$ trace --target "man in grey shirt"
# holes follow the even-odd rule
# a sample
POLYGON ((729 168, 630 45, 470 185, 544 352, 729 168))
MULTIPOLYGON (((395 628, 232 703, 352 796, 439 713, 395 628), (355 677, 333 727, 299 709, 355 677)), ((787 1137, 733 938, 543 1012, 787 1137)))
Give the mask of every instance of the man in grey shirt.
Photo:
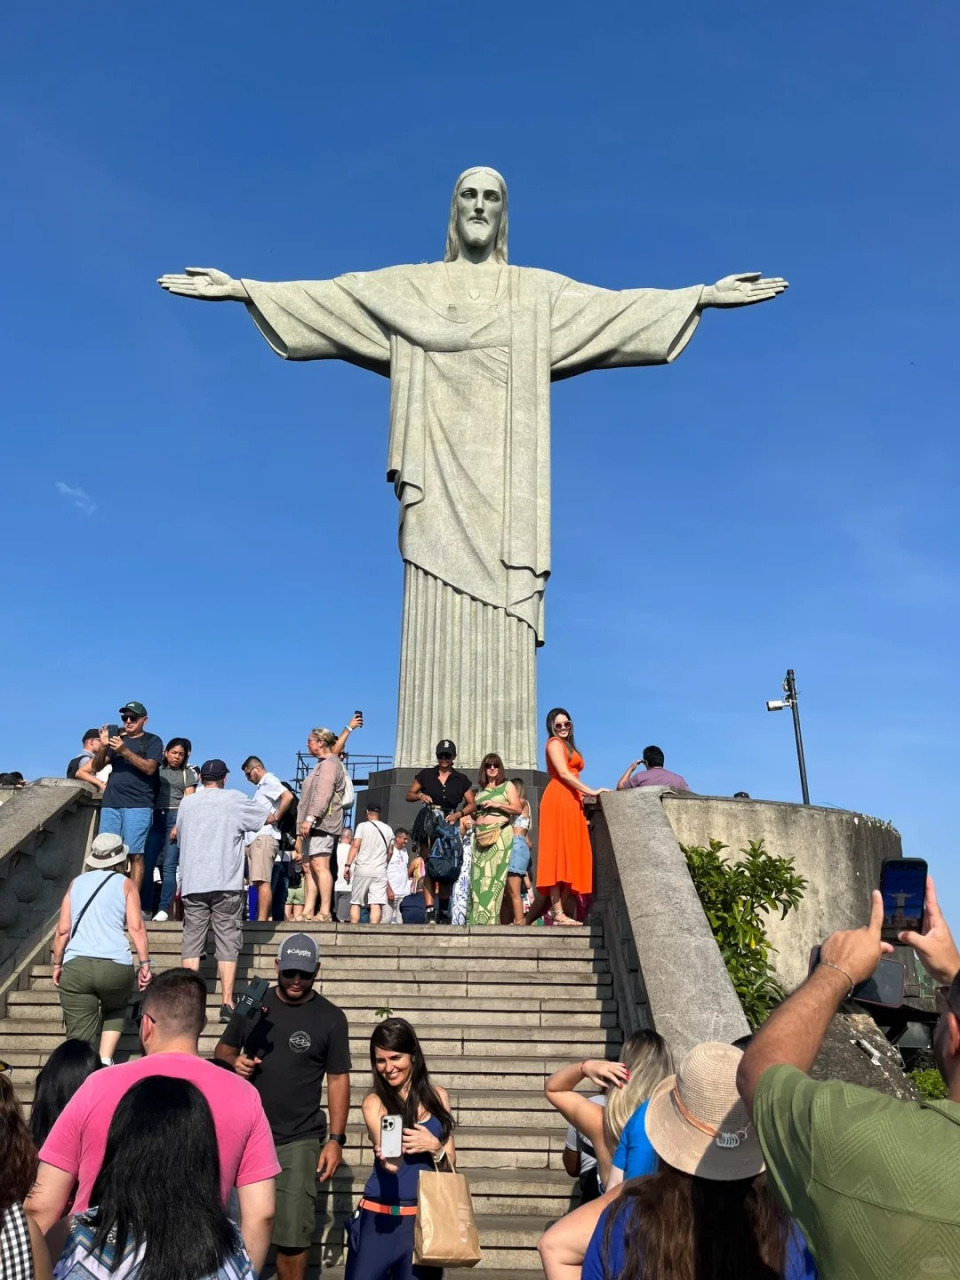
POLYGON ((182 967, 198 971, 209 927, 213 928, 222 993, 221 1022, 228 1022, 234 1010, 234 984, 242 934, 243 888, 245 835, 262 827, 270 810, 269 800, 256 796, 251 798, 238 791, 224 789, 229 769, 221 759, 206 760, 200 767, 201 789, 180 802, 177 820, 177 835, 180 848, 181 897, 184 909, 182 967))

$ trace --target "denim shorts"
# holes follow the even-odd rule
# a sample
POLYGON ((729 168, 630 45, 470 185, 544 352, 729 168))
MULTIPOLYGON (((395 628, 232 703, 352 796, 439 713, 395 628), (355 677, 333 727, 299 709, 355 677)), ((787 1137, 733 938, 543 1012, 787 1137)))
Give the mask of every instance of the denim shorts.
POLYGON ((531 852, 525 838, 515 835, 513 841, 511 856, 507 874, 523 876, 529 871, 531 860, 531 852))
POLYGON ((118 834, 132 854, 143 856, 147 837, 153 822, 153 808, 110 808, 102 807, 100 813, 99 833, 118 834))

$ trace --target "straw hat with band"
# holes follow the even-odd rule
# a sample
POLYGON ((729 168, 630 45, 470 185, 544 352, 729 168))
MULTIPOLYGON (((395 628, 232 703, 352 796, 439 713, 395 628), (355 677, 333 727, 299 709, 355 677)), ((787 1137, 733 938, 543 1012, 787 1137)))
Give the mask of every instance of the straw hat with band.
POLYGON ((674 1169, 710 1180, 727 1181, 751 1178, 762 1172, 765 1166, 759 1141, 736 1087, 736 1073, 743 1051, 729 1044, 710 1042, 695 1046, 682 1061, 676 1074, 662 1080, 652 1093, 645 1117, 646 1134, 658 1155, 674 1169))
POLYGON ((97 836, 93 841, 91 847, 84 860, 84 865, 91 869, 104 869, 112 867, 125 861, 129 855, 129 850, 119 835, 108 833, 104 833, 97 836))

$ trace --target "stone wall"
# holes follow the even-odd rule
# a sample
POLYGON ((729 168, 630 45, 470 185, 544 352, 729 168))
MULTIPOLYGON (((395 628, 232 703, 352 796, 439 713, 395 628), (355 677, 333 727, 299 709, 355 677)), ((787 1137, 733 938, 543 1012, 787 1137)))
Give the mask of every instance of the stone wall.
POLYGON ((660 789, 644 788, 604 794, 590 824, 595 860, 595 907, 601 913, 621 1025, 625 1035, 649 1025, 665 1037, 678 1061, 696 1043, 712 1040, 731 1042, 750 1030, 689 874, 684 857, 660 801, 660 789))
POLYGON ((831 932, 865 923, 872 889, 879 885, 879 869, 883 858, 902 857, 900 835, 889 823, 849 811, 768 801, 665 793, 662 797, 663 810, 681 844, 706 846, 712 837, 728 845, 727 857, 735 857, 750 841, 762 839, 768 852, 794 858, 798 872, 810 882, 798 911, 782 921, 775 915, 768 921, 768 934, 778 951, 775 961, 778 975, 789 991, 806 977, 810 950, 831 932))
POLYGON ((43 947, 70 880, 79 873, 95 830, 99 804, 90 787, 81 782, 45 777, 10 795, 6 793, 0 811, 0 1008, 16 971, 39 947, 43 947))

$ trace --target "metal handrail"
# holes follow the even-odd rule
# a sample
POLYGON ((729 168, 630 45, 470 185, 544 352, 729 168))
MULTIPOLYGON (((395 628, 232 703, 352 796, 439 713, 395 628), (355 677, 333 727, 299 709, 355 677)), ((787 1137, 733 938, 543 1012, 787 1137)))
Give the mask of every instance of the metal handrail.
MULTIPOLYGON (((367 785, 369 773, 388 769, 392 767, 393 759, 392 755, 368 754, 356 754, 345 752, 341 758, 344 767, 355 784, 367 785)), ((302 751, 297 751, 295 782, 298 793, 304 780, 314 767, 315 761, 313 757, 302 751)))

